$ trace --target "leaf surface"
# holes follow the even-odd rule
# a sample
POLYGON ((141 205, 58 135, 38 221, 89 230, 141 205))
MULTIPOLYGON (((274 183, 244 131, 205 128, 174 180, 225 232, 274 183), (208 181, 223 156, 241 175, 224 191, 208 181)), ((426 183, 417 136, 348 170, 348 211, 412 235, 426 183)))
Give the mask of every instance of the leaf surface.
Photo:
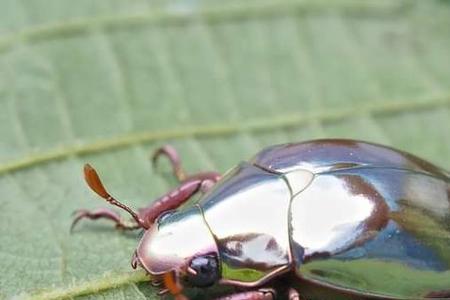
POLYGON ((79 208, 93 208, 107 205, 88 189, 82 179, 82 168, 85 162, 92 163, 113 195, 135 208, 144 206, 176 184, 168 173, 168 164, 162 164, 159 172, 152 169, 148 159, 151 150, 167 142, 177 146, 189 171, 212 170, 225 171, 240 161, 248 158, 266 145, 324 137, 344 137, 368 140, 394 146, 421 156, 445 168, 450 168, 450 23, 450 9, 447 1, 327 1, 186 1, 157 2, 140 0, 131 2, 109 0, 89 1, 25 1, 3 0, 0 15, 0 270, 0 299, 159 299, 142 272, 131 272, 130 258, 137 244, 138 234, 115 232, 108 222, 83 223, 70 235, 71 212, 79 208))

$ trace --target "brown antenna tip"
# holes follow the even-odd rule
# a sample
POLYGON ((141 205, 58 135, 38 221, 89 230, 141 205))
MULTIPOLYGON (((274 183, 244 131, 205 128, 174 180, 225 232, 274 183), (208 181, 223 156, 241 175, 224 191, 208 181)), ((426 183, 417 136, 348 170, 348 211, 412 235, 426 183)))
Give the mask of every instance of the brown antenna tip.
POLYGON ((110 197, 110 196, 104 187, 96 171, 91 165, 85 163, 84 168, 84 177, 86 182, 91 189, 101 197, 105 199, 111 198, 110 197))

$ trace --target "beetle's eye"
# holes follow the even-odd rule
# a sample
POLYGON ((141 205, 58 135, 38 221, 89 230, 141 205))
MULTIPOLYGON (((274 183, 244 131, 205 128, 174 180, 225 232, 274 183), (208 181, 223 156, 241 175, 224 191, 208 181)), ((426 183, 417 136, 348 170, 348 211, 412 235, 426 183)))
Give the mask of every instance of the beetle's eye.
POLYGON ((188 281, 194 286, 201 287, 205 287, 213 285, 219 278, 219 269, 218 262, 216 256, 212 255, 204 255, 206 256, 195 257, 190 263, 190 268, 196 273, 188 273, 188 281))

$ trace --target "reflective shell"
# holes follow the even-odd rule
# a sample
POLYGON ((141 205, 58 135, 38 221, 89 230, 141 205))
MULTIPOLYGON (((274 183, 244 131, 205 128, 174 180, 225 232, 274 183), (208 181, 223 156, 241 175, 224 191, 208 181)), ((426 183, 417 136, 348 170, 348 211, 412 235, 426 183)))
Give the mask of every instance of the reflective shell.
POLYGON ((400 299, 450 295, 450 178, 448 173, 429 163, 409 154, 391 148, 363 142, 347 140, 318 140, 309 142, 276 146, 261 151, 248 163, 243 163, 233 169, 209 192, 201 199, 199 206, 219 248, 223 281, 244 285, 257 285, 286 271, 293 270, 304 280, 337 290, 342 290, 359 295, 371 295, 387 298, 400 299))
POLYGON ((137 255, 139 259, 139 263, 149 272, 154 275, 161 275, 177 267, 179 268, 183 266, 194 257, 218 252, 214 238, 205 222, 201 211, 198 206, 193 206, 185 210, 170 212, 162 216, 157 220, 157 224, 145 232, 137 248, 137 255), (192 242, 192 237, 195 237, 195 242, 192 242))
POLYGON ((220 256, 223 280, 232 283, 255 285, 265 279, 269 279, 271 274, 277 274, 288 267, 291 261, 290 256, 290 246, 289 227, 287 218, 291 200, 291 193, 285 182, 279 175, 270 173, 262 169, 246 163, 242 163, 228 173, 200 203, 206 221, 215 237, 220 256))

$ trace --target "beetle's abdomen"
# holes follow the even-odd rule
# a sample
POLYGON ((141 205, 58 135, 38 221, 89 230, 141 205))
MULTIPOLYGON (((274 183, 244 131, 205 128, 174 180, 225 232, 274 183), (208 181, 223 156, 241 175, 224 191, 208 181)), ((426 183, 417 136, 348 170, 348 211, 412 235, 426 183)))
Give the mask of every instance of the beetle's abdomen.
POLYGON ((288 214, 291 195, 288 186, 280 176, 270 173, 249 164, 243 163, 231 171, 201 200, 200 204, 203 210, 205 219, 214 235, 218 244, 222 271, 222 277, 225 281, 246 284, 257 284, 278 270, 288 267, 290 262, 289 251, 289 245, 288 214))
POLYGON ((377 167, 359 167, 318 173, 310 186, 293 199, 292 208, 293 240, 305 249, 303 262, 298 265, 298 274, 308 280, 364 294, 399 299, 418 299, 450 289, 450 180, 441 173, 433 174, 404 169, 377 167))

